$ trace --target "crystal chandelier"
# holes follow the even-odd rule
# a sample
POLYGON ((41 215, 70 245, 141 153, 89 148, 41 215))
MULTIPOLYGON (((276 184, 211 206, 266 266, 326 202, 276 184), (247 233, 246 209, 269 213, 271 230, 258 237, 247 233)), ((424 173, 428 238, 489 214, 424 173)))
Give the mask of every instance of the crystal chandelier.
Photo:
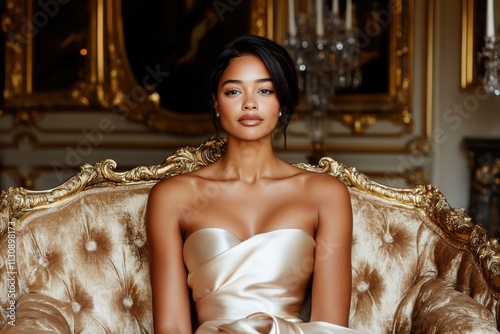
POLYGON ((332 100, 339 89, 348 88, 357 88, 361 83, 362 79, 359 64, 359 56, 360 48, 356 31, 353 27, 352 20, 352 0, 346 0, 345 14, 342 19, 339 13, 339 0, 333 0, 330 8, 324 4, 324 0, 308 0, 305 10, 299 10, 295 0, 288 0, 288 36, 283 43, 295 61, 299 77, 299 85, 303 99, 301 106, 308 118, 310 127, 310 135, 312 143, 311 163, 315 163, 324 155, 323 145, 327 130, 328 102, 332 100))
POLYGON ((484 87, 488 92, 498 96, 500 95, 499 75, 500 69, 500 41, 496 39, 495 32, 494 13, 493 0, 488 0, 487 4, 486 23, 486 29, 485 44, 480 55, 484 62, 485 73, 482 79, 484 87))

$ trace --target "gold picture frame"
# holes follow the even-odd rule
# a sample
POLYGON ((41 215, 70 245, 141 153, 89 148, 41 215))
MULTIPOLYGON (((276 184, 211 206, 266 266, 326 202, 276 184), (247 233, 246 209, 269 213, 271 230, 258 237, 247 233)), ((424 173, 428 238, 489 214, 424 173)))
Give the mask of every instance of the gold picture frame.
MULTIPOLYGON (((461 77, 460 88, 464 90, 477 88, 482 85, 481 79, 484 74, 484 69, 482 65, 480 54, 485 43, 486 27, 486 0, 462 0, 462 25, 461 48, 461 77)), ((494 9, 494 13, 496 25, 495 30, 499 31, 500 13, 500 6, 496 5, 494 9)))
MULTIPOLYGON (((349 128, 348 135, 355 135, 370 136, 366 130, 381 121, 388 121, 396 126, 397 130, 391 130, 391 136, 411 133, 414 124, 413 113, 411 109, 412 101, 414 38, 414 13, 415 5, 414 0, 390 0, 379 2, 379 9, 367 8, 368 3, 358 0, 353 0, 353 7, 358 8, 353 16, 358 23, 354 28, 360 39, 360 63, 368 64, 363 61, 373 56, 373 50, 370 50, 370 44, 385 35, 387 45, 382 50, 379 63, 372 65, 372 69, 382 66, 386 68, 381 82, 386 82, 386 90, 382 92, 362 88, 357 90, 353 89, 346 92, 342 92, 329 101, 329 118, 338 122, 349 128), (367 16, 372 16, 372 21, 363 21, 367 16), (373 23, 378 24, 377 28, 373 23)), ((297 0, 298 8, 308 8, 307 0, 297 0)), ((281 11, 282 18, 287 16, 286 10, 281 11)), ((345 15, 341 4, 340 9, 340 16, 345 15)), ((283 4, 282 9, 286 9, 288 4, 283 4)), ((285 36, 286 32, 281 32, 280 36, 285 36)))
MULTIPOLYGON (((36 41, 43 39, 40 35, 51 29, 51 19, 59 14, 62 8, 58 5, 39 8, 35 8, 37 4, 34 0, 25 1, 13 0, 5 0, 5 11, 2 16, 2 28, 5 34, 5 79, 3 95, 4 101, 4 109, 8 111, 25 111, 66 108, 85 108, 93 103, 90 92, 97 90, 97 87, 92 87, 91 77, 95 77, 97 73, 86 73, 75 79, 71 88, 57 89, 46 89, 40 84, 36 74, 38 66, 34 63, 39 58, 35 55, 36 41)), ((88 7, 88 12, 83 13, 88 18, 85 36, 94 36, 100 27, 92 24, 96 19, 96 11, 91 9, 97 5, 95 0, 88 7)), ((80 44, 81 50, 89 50, 80 44)), ((87 64, 81 66, 86 69, 87 64)))
MULTIPOLYGON (((83 74, 73 84, 64 89, 37 91, 33 88, 33 64, 35 56, 33 38, 26 38, 30 33, 26 18, 46 17, 50 20, 53 14, 57 19, 57 12, 49 11, 40 14, 35 0, 6 0, 6 10, 2 18, 3 31, 10 37, 6 40, 5 56, 6 66, 4 96, 4 109, 17 111, 70 110, 80 109, 89 110, 110 110, 124 118, 145 123, 152 128, 176 135, 204 135, 214 132, 207 113, 185 114, 161 107, 161 95, 153 89, 144 86, 133 73, 125 43, 122 0, 90 0, 86 2, 88 10, 87 40, 84 48, 87 53, 81 70, 83 74), (25 39, 25 43, 11 43, 25 39)), ((400 134, 411 132, 413 124, 412 100, 413 70, 413 18, 414 0, 390 0, 391 10, 387 59, 388 67, 387 78, 389 85, 386 93, 368 94, 345 94, 332 100, 330 106, 330 118, 349 128, 352 134, 362 135, 372 126, 380 121, 388 121, 395 125, 400 134)), ((257 0, 249 2, 249 23, 248 32, 270 38, 281 43, 286 36, 287 16, 287 0, 257 0)), ((242 6, 243 1, 223 2, 227 6, 242 6)), ((149 73, 158 78, 163 72, 154 68, 149 73)), ((229 14, 232 8, 225 7, 229 14)), ((393 132, 390 137, 399 134, 393 132)), ((64 5, 59 5, 61 11, 64 5)))
POLYGON ((154 108, 156 104, 155 94, 150 94, 140 101, 141 110, 131 109, 125 113, 123 109, 124 92, 134 92, 135 83, 131 81, 126 56, 119 51, 123 48, 123 41, 118 33, 120 28, 115 17, 120 7, 120 0, 91 0, 83 2, 38 2, 34 0, 6 0, 6 9, 2 16, 2 28, 6 36, 5 43, 5 81, 3 95, 3 107, 5 111, 15 114, 20 123, 35 124, 44 111, 91 111, 112 110, 132 119, 142 120, 141 109, 154 108), (64 74, 58 77, 67 86, 54 88, 51 84, 47 85, 47 72, 44 67, 61 54, 68 45, 73 45, 67 53, 71 53, 70 59, 64 58, 60 64, 64 65, 75 61, 75 51, 83 60, 77 66, 67 67, 70 72, 77 72, 72 81, 66 82, 64 74), (72 25, 72 21, 76 21, 78 16, 84 25, 72 25), (48 41, 55 40, 55 45, 42 45, 48 41), (47 54, 38 54, 39 49, 43 49, 47 54), (64 17, 66 22, 57 22, 64 17), (55 35, 63 37, 58 39, 55 35), (71 13, 79 15, 67 15, 71 13))
MULTIPOLYGON (((480 50, 480 46, 483 42, 480 37, 481 30, 483 37, 485 30, 477 25, 478 6, 481 1, 469 0, 462 0, 462 20, 461 55, 461 82, 460 87, 464 90, 477 87, 480 85, 479 76, 478 57, 478 53, 480 50)), ((481 22, 485 22, 483 17, 481 22)))
MULTIPOLYGON (((192 71, 185 75, 180 75, 174 82, 174 87, 180 85, 181 89, 172 94, 168 91, 169 96, 161 93, 156 97, 157 107, 152 110, 140 107, 135 110, 139 117, 146 115, 145 122, 149 126, 171 134, 185 136, 212 134, 214 130, 213 125, 203 103, 202 99, 204 76, 197 76, 199 71, 192 71), (196 79, 198 96, 194 99, 199 103, 193 114, 190 110, 184 111, 177 108, 163 105, 166 99, 175 99, 176 95, 182 95, 182 80, 186 79, 194 82, 193 75, 196 79)), ((275 39, 280 30, 280 19, 277 14, 276 0, 257 0, 252 2, 238 1, 215 1, 208 3, 198 2, 200 9, 205 10, 205 15, 209 17, 209 12, 214 16, 222 30, 228 31, 240 29, 241 33, 250 33, 275 39), (239 21, 246 22, 246 28, 231 26, 230 20, 238 22, 238 10, 242 16, 239 21)), ((127 35, 123 28, 125 24, 119 14, 115 15, 118 25, 118 37, 122 39, 127 35)), ((218 50, 217 46, 207 42, 205 50, 209 49, 218 50)), ((191 18, 180 18, 184 12, 175 13, 179 20, 190 20, 191 18)), ((194 35, 196 26, 187 28, 191 31, 191 40, 194 35)), ((171 65, 168 72, 171 77, 176 75, 175 69, 170 71, 171 65)), ((127 52, 122 48, 120 52, 127 55, 127 52)), ((223 44, 219 43, 220 47, 231 39, 227 39, 223 44)), ((124 13, 120 8, 117 13, 124 13)), ((190 97, 185 97, 183 103, 190 97)), ((184 86, 189 87, 189 84, 184 86)))
MULTIPOLYGON (((91 0, 83 2, 56 3, 42 6, 34 0, 6 0, 6 9, 2 16, 2 27, 7 37, 5 41, 5 82, 3 94, 5 111, 21 114, 20 118, 32 118, 36 122, 36 114, 45 110, 110 110, 123 118, 144 122, 150 127, 177 135, 197 135, 211 133, 213 128, 207 114, 186 115, 161 107, 160 95, 135 77, 126 50, 124 34, 122 0, 91 0), (84 44, 80 44, 81 52, 85 52, 85 60, 78 70, 82 73, 75 81, 63 88, 37 90, 35 85, 36 69, 34 64, 39 57, 35 51, 38 37, 57 21, 67 6, 78 3, 86 8, 87 13, 78 13, 83 17, 88 18, 84 44)), ((274 11, 276 4, 271 0, 257 0, 251 2, 248 18, 249 26, 245 32, 275 38, 279 19, 274 11)), ((215 11, 229 15, 236 6, 242 6, 247 2, 237 1, 227 4, 223 1, 211 3, 215 11)), ((155 84, 155 80, 162 80, 163 70, 156 68, 149 68, 149 84, 155 84)), ((52 48, 51 52, 57 52, 57 48, 52 48)), ((60 29, 69 29, 63 25, 60 29)), ((68 36, 74 32, 65 32, 68 36)))

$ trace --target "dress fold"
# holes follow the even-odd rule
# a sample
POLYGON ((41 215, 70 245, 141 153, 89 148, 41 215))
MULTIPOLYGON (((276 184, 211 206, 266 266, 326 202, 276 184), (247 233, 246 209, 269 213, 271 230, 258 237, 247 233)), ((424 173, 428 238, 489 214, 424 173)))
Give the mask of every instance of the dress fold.
POLYGON ((337 334, 360 333, 347 328, 323 322, 312 322, 306 323, 299 317, 313 271, 315 244, 314 238, 305 231, 298 229, 282 229, 256 235, 246 240, 242 241, 229 231, 218 228, 205 228, 192 233, 185 242, 183 251, 184 261, 188 270, 188 285, 192 290, 200 325, 195 334, 229 333, 304 334, 330 333, 337 334))

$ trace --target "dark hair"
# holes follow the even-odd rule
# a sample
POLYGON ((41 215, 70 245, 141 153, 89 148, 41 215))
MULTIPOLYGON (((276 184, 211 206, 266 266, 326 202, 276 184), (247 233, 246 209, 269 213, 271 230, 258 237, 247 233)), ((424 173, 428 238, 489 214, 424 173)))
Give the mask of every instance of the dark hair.
POLYGON ((216 130, 218 135, 221 128, 220 122, 216 115, 214 98, 217 94, 219 82, 224 72, 234 58, 250 54, 258 56, 263 62, 270 74, 280 106, 282 115, 279 119, 278 128, 283 134, 286 142, 286 129, 293 115, 294 110, 299 101, 299 91, 295 66, 293 61, 284 47, 266 38, 254 35, 244 35, 237 38, 227 45, 215 60, 208 74, 206 83, 205 94, 205 99, 216 130))

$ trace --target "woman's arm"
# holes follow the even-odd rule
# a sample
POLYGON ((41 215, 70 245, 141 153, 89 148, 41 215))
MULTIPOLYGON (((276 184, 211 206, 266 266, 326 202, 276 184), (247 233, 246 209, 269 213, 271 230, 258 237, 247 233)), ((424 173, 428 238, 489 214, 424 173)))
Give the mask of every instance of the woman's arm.
POLYGON ((321 182, 315 182, 315 192, 319 197, 319 220, 315 238, 317 244, 316 248, 312 292, 312 298, 311 321, 324 321, 347 327, 349 320, 352 281, 351 264, 352 222, 352 211, 349 192, 344 184, 337 179, 326 175, 321 175, 321 182))
POLYGON ((150 252, 150 272, 153 301, 153 307, 154 329, 156 334, 173 333, 177 334, 184 333, 192 334, 189 295, 186 278, 186 271, 182 257, 183 241, 179 223, 180 217, 179 209, 182 199, 180 192, 182 188, 178 186, 178 181, 172 179, 167 179, 154 186, 149 195, 146 216, 146 228, 150 252))

